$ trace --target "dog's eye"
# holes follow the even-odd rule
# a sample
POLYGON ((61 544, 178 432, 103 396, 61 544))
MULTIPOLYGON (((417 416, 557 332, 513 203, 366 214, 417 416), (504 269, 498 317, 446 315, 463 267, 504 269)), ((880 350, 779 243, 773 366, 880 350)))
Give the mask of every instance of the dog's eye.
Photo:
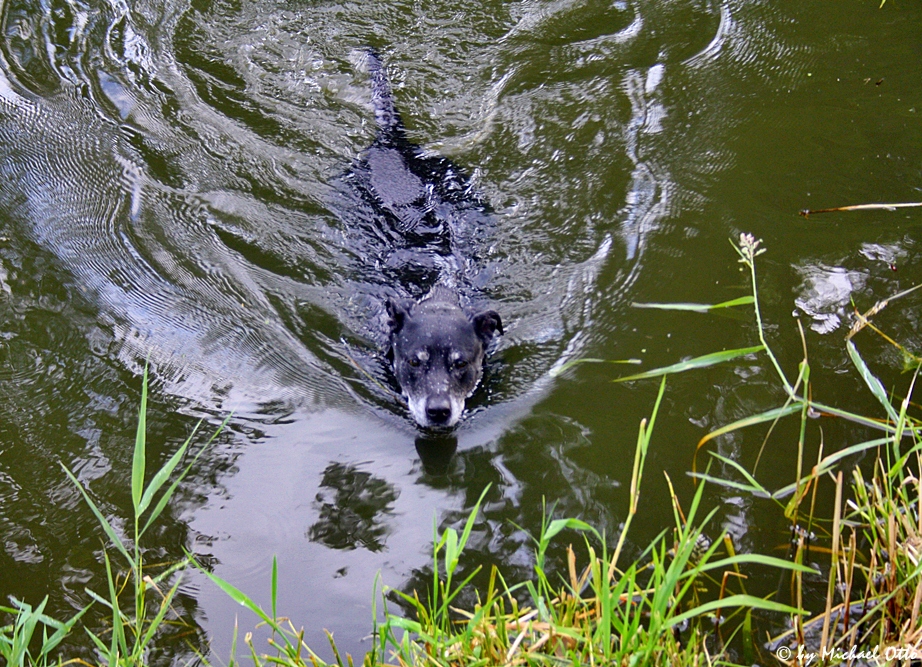
POLYGON ((452 364, 453 368, 459 370, 465 368, 468 364, 467 360, 461 359, 457 359, 452 364))
POLYGON ((415 368, 420 366, 421 362, 418 358, 414 357, 412 357, 407 361, 408 365, 415 368))

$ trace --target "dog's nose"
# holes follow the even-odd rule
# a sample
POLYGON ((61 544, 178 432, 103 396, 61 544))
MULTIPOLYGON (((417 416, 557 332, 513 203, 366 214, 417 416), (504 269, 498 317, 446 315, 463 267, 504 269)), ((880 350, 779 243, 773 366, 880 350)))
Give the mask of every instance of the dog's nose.
POLYGON ((426 411, 426 415, 431 425, 444 425, 450 420, 451 414, 451 409, 450 402, 446 399, 433 399, 427 404, 426 411))

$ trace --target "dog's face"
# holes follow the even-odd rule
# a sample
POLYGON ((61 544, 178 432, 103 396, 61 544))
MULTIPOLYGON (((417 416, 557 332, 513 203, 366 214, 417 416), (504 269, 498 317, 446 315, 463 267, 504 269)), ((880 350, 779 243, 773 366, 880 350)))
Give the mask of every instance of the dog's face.
POLYGON ((410 301, 387 301, 387 310, 390 317, 390 351, 395 375, 415 421, 422 427, 451 427, 457 423, 463 411, 465 399, 473 393, 481 377, 486 347, 495 335, 502 332, 501 318, 494 310, 486 311, 469 318, 455 300, 435 291, 417 303, 410 301))

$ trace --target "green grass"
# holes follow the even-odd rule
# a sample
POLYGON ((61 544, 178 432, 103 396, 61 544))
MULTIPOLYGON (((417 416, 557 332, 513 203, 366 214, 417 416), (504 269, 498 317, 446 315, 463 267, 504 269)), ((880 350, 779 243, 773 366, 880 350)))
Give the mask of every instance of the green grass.
POLYGON ((107 590, 104 595, 86 588, 90 603, 67 622, 56 621, 42 613, 47 599, 34 609, 25 603, 15 601, 16 608, 0 607, 0 611, 14 615, 14 623, 0 629, 0 654, 9 666, 46 665, 64 660, 50 661, 50 654, 74 628, 91 604, 99 604, 110 611, 111 622, 104 632, 82 627, 96 647, 98 664, 113 666, 145 666, 152 645, 165 623, 181 581, 181 574, 191 561, 189 556, 152 577, 145 568, 142 545, 144 535, 166 507, 181 482, 224 426, 224 423, 179 473, 173 474, 184 459, 201 423, 167 462, 146 480, 146 417, 148 393, 148 378, 146 366, 143 375, 140 407, 133 455, 131 477, 132 516, 130 536, 120 535, 96 504, 89 492, 64 465, 64 471, 77 488, 95 517, 108 545, 103 554, 107 577, 107 590), (123 570, 110 559, 110 550, 120 560, 128 575, 119 574, 123 570), (39 637, 34 633, 41 625, 43 634, 39 637))
POLYGON ((435 557, 443 550, 445 563, 437 567, 429 604, 421 603, 418 596, 396 591, 415 612, 415 621, 388 615, 376 653, 366 664, 432 665, 691 664, 702 659, 710 650, 705 639, 713 634, 714 618, 756 608, 798 614, 796 609, 741 592, 727 596, 711 573, 733 572, 751 563, 805 571, 809 568, 770 557, 722 554, 722 541, 703 547, 703 528, 714 515, 713 511, 699 521, 698 514, 703 487, 697 492, 687 513, 683 513, 674 494, 675 526, 650 543, 639 560, 619 566, 620 555, 634 517, 653 425, 665 385, 663 381, 651 419, 640 426, 632 479, 632 501, 627 520, 612 552, 603 536, 586 523, 573 519, 547 519, 535 541, 534 578, 509 587, 495 567, 490 574, 490 583, 475 609, 451 613, 450 605, 472 576, 453 589, 452 576, 477 511, 476 506, 459 538, 450 527, 436 540, 435 557), (577 556, 572 548, 568 549, 569 573, 563 578, 545 570, 547 547, 563 530, 583 532, 585 553, 583 569, 577 569, 577 556), (524 605, 515 593, 526 590, 524 605))
POLYGON ((43 611, 47 601, 47 596, 35 609, 27 603, 14 599, 15 608, 0 606, 0 611, 14 616, 14 624, 0 628, 0 655, 8 667, 25 667, 30 665, 43 666, 56 663, 49 658, 51 653, 72 630, 88 608, 84 608, 66 622, 60 622, 45 615, 43 611), (30 648, 35 643, 39 644, 38 650, 33 654, 30 648), (40 627, 42 632, 40 637, 35 634, 40 627))
POLYGON ((107 595, 101 595, 91 590, 86 591, 93 601, 109 609, 112 617, 108 641, 99 634, 86 629, 97 649, 101 665, 143 665, 150 645, 163 624, 182 578, 173 574, 182 572, 191 560, 187 557, 153 578, 145 573, 141 542, 145 533, 161 514, 183 479, 190 471, 211 442, 223 428, 223 424, 165 489, 164 487, 184 458, 201 422, 174 455, 145 483, 146 463, 146 416, 148 392, 148 375, 145 367, 142 384, 141 403, 132 462, 131 491, 133 513, 131 538, 120 536, 72 472, 62 465, 66 474, 79 490, 108 540, 128 569, 127 581, 121 582, 111 561, 108 548, 104 553, 108 586, 107 595), (123 583, 131 587, 128 606, 122 604, 123 583), (164 585, 171 578, 174 582, 163 592, 164 585))
MULTIPOLYGON (((753 496, 773 500, 795 528, 799 527, 793 562, 804 562, 808 554, 829 553, 825 609, 813 618, 792 617, 793 629, 771 642, 776 648, 783 645, 829 656, 828 664, 835 664, 852 649, 869 651, 922 646, 922 488, 922 426, 909 416, 912 392, 922 361, 873 326, 869 320, 895 300, 915 291, 916 286, 885 299, 858 317, 845 342, 845 352, 873 398, 880 404, 882 415, 870 417, 845 411, 813 400, 806 348, 794 382, 787 378, 766 340, 759 307, 755 258, 764 251, 752 236, 742 235, 736 249, 742 263, 749 269, 755 318, 762 348, 773 366, 787 397, 783 404, 715 429, 698 442, 697 452, 722 435, 749 428, 769 425, 759 456, 771 442, 775 425, 784 418, 799 418, 796 477, 789 485, 771 491, 757 481, 758 458, 753 472, 747 470, 737 462, 710 451, 712 457, 739 475, 734 479, 716 478, 706 473, 694 473, 698 479, 723 485, 753 496), (899 349, 914 377, 906 396, 897 403, 861 356, 853 337, 868 327, 899 349), (876 431, 879 435, 827 454, 810 418, 819 416, 846 421, 876 431), (841 465, 862 453, 873 453, 875 462, 869 480, 858 466, 846 472, 841 465), (831 511, 816 507, 817 488, 822 483, 834 483, 835 501, 831 511), (808 441, 819 440, 814 464, 808 464, 808 441), (811 546, 807 537, 814 529, 822 534, 818 543, 811 546)), ((790 579, 791 597, 799 608, 804 605, 804 582, 798 571, 790 579)), ((648 377, 681 369, 673 366, 642 374, 648 377)), ((753 348, 720 352, 729 359, 753 348)), ((717 354, 698 358, 717 359, 717 354)))

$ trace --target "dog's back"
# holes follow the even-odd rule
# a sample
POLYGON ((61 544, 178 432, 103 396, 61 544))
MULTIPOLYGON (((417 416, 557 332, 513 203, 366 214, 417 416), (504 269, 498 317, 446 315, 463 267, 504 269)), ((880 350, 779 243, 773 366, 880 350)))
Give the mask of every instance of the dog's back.
POLYGON ((369 50, 366 57, 372 92, 372 104, 377 127, 376 138, 352 167, 349 176, 352 188, 373 211, 374 233, 383 241, 385 258, 377 258, 390 283, 419 298, 436 284, 444 284, 456 289, 464 300, 477 298, 476 276, 483 268, 478 256, 480 241, 492 222, 488 207, 464 171, 444 156, 428 153, 408 139, 406 129, 396 106, 383 63, 375 51, 369 50))
POLYGON ((468 307, 480 300, 476 277, 482 268, 477 257, 476 242, 490 218, 485 204, 465 173, 444 156, 428 154, 410 140, 396 106, 383 63, 373 50, 367 51, 366 60, 371 81, 373 110, 377 126, 377 137, 352 167, 348 177, 351 187, 372 213, 366 233, 375 237, 378 250, 372 259, 375 269, 381 272, 396 296, 388 300, 388 351, 395 375, 415 420, 422 426, 452 426, 459 420, 465 401, 479 383, 487 347, 496 334, 502 333, 502 323, 496 311, 469 312, 468 307))

